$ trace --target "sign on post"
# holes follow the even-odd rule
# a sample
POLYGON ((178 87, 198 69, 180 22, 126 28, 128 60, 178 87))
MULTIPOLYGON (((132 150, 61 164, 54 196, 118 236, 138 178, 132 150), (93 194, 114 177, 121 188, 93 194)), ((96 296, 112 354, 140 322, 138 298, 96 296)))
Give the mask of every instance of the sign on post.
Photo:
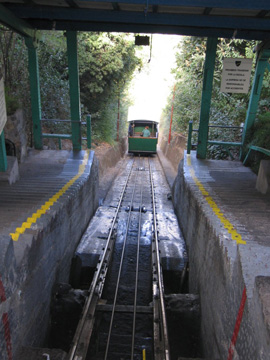
POLYGON ((6 104, 5 99, 4 82, 3 77, 0 81, 0 134, 1 134, 7 121, 6 104))
POLYGON ((222 79, 221 83, 221 87, 220 91, 227 93, 248 93, 250 81, 251 72, 252 68, 252 59, 242 58, 224 58, 223 61, 222 79))

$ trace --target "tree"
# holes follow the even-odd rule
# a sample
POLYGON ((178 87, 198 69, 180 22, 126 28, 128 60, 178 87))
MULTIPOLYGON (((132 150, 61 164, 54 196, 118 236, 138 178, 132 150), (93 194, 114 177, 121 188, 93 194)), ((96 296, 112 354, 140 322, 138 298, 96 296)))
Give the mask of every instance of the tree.
MULTIPOLYGON (((189 121, 193 121, 194 128, 198 128, 199 120, 204 63, 206 47, 206 38, 186 37, 179 44, 179 50, 176 57, 177 68, 173 69, 176 80, 176 86, 173 127, 173 131, 180 132, 187 135, 188 125, 189 121)), ((252 51, 256 44, 256 41, 251 41, 224 39, 219 39, 218 43, 213 86, 210 119, 209 124, 216 125, 238 126, 245 121, 245 117, 249 99, 249 94, 226 94, 220 92, 220 87, 222 67, 222 59, 225 57, 246 57, 253 58, 255 63, 255 55, 252 51)), ((218 128, 211 128, 209 136, 212 140, 217 139, 225 141, 240 141, 241 131, 222 130, 222 135, 218 128)), ((228 157, 228 153, 224 149, 214 146, 208 147, 209 155, 216 158, 223 158, 228 157)), ((168 104, 163 113, 162 126, 168 130, 168 122, 171 104, 171 99, 169 98, 168 104)), ((265 86, 262 92, 270 93, 265 86)))
MULTIPOLYGON (((80 77, 81 99, 84 106, 84 111, 88 111, 93 114, 93 130, 96 134, 99 130, 99 137, 106 139, 104 140, 114 139, 116 132, 116 121, 118 109, 118 101, 120 97, 120 110, 123 115, 127 113, 128 98, 126 93, 136 67, 141 66, 141 62, 135 54, 134 38, 126 35, 111 33, 81 33, 79 37, 79 59, 80 77)), ((125 126, 121 126, 124 130, 126 130, 125 126)))
MULTIPOLYGON (((118 101, 120 97, 120 109, 123 120, 123 129, 126 117, 128 104, 127 89, 133 73, 137 67, 141 65, 141 61, 135 54, 134 37, 125 34, 105 33, 78 33, 78 52, 82 114, 82 118, 88 113, 92 114, 93 135, 100 140, 112 141, 115 137, 118 106, 118 101)), ((63 32, 44 31, 38 47, 42 118, 49 119, 69 119, 69 95, 68 70, 66 40, 63 32)), ((29 123, 31 123, 31 112, 29 83, 27 65, 27 49, 24 43, 24 39, 17 34, 1 26, 0 31, 0 64, 2 68, 7 92, 7 103, 9 113, 13 113, 19 106, 23 108, 29 123)), ((44 123, 50 132, 71 132, 70 125, 55 122, 44 123)))

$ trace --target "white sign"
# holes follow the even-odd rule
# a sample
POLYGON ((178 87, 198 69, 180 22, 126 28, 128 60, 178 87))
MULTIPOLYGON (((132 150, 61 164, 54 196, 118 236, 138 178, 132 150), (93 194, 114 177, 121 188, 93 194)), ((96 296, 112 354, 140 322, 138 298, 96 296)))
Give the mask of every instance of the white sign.
POLYGON ((0 81, 0 134, 1 134, 3 130, 7 120, 6 106, 5 99, 4 82, 3 77, 0 81))
POLYGON ((221 83, 221 87, 220 91, 227 93, 248 93, 252 66, 252 59, 242 58, 225 58, 223 61, 222 79, 221 83))

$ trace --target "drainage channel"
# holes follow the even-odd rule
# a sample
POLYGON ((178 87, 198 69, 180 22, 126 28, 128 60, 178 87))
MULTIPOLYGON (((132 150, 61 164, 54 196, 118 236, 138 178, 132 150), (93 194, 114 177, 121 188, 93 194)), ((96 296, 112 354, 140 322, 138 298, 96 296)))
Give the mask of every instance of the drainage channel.
POLYGON ((198 296, 180 293, 187 292, 188 261, 184 242, 169 199, 166 181, 157 157, 130 157, 127 161, 127 165, 119 177, 104 204, 100 209, 84 235, 74 258, 72 273, 73 284, 80 288, 86 298, 81 317, 68 352, 67 360, 100 360, 152 359, 159 360, 176 360, 179 356, 192 358, 200 356, 199 325, 199 301, 198 296), (188 346, 190 350, 179 348, 188 346))

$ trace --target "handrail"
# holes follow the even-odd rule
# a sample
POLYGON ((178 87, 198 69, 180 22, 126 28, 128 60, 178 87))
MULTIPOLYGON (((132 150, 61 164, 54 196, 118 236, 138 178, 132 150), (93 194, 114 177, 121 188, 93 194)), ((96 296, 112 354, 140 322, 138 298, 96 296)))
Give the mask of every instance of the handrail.
MULTIPOLYGON (((218 145, 226 147, 237 146, 241 147, 243 143, 239 142, 231 142, 221 141, 211 140, 207 140, 207 143, 211 145, 218 145)), ((196 145, 198 144, 192 144, 192 132, 196 132, 200 131, 197 129, 193 129, 193 121, 190 121, 189 124, 188 136, 187 147, 187 154, 191 154, 190 153, 192 146, 196 145)), ((216 128, 235 129, 243 129, 243 127, 239 126, 235 126, 217 125, 208 125, 208 128, 216 128)))
POLYGON ((257 151, 262 153, 268 156, 270 156, 270 150, 260 147, 254 145, 250 145, 249 148, 249 150, 243 162, 243 165, 245 165, 252 150, 255 151, 257 151))
MULTIPOLYGON (((83 137, 80 139, 88 141, 87 142, 87 148, 91 150, 91 115, 87 115, 86 120, 86 122, 82 122, 77 120, 57 119, 41 119, 42 122, 49 121, 57 122, 74 123, 79 123, 82 125, 86 125, 87 129, 87 138, 83 137)), ((72 135, 70 134, 56 134, 42 133, 42 138, 57 138, 58 140, 59 150, 61 150, 62 149, 61 142, 62 139, 72 139, 72 135)))

